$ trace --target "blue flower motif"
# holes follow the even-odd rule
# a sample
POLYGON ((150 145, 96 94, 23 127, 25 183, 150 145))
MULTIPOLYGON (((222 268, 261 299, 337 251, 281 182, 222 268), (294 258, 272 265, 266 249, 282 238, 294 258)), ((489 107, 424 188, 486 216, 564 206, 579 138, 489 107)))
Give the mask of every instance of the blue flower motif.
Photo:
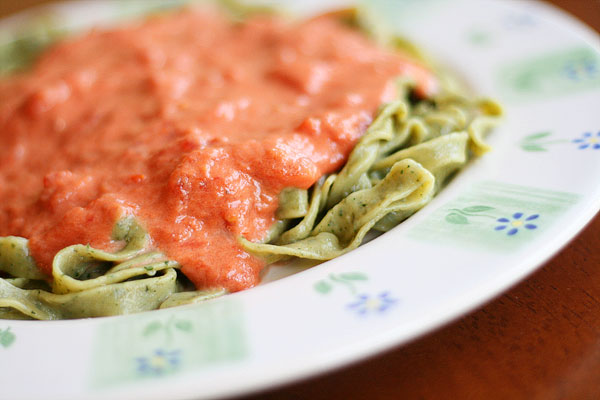
POLYGON ((585 132, 581 138, 575 139, 571 142, 578 144, 578 148, 583 150, 584 149, 591 148, 596 149, 600 149, 600 130, 594 135, 590 132, 585 132))
POLYGON ((599 72, 597 63, 593 60, 587 59, 585 60, 581 60, 570 62, 563 67, 563 73, 570 79, 574 81, 582 81, 591 78, 595 77, 599 72))
POLYGON ((520 212, 512 214, 512 221, 508 218, 500 218, 496 220, 502 224, 495 227, 495 230, 498 231, 504 230, 508 228, 507 235, 511 236, 516 234, 519 230, 519 228, 523 228, 531 230, 533 229, 537 229, 537 226, 533 224, 528 222, 539 218, 539 214, 535 214, 531 215, 524 219, 523 218, 524 214, 520 212))
POLYGON ((532 15, 528 14, 521 14, 511 13, 503 16, 503 23, 506 28, 510 29, 529 28, 537 24, 536 19, 532 15))
POLYGON ((397 303, 396 299, 391 298, 389 292, 385 291, 375 296, 364 294, 358 295, 356 301, 346 306, 360 315, 364 315, 374 313, 382 313, 397 303))
POLYGON ((138 364, 137 367, 138 372, 143 375, 149 375, 156 376, 165 374, 165 373, 173 371, 181 362, 180 356, 181 354, 180 350, 168 351, 161 349, 157 349, 148 357, 143 357, 135 358, 138 364))

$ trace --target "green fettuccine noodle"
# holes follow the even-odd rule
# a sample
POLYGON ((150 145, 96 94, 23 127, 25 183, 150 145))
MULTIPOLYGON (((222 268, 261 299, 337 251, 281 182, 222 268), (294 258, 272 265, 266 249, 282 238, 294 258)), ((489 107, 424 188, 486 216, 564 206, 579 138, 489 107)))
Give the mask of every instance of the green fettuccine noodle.
POLYGON ((127 314, 185 304, 191 304, 224 294, 223 289, 202 291, 186 291, 178 281, 178 263, 167 259, 160 252, 146 251, 148 235, 132 218, 118 222, 113 233, 113 238, 127 243, 120 252, 110 253, 82 245, 73 245, 62 250, 54 257, 52 269, 52 285, 47 284, 29 255, 26 239, 13 237, 0 237, 0 270, 17 278, 0 279, 0 318, 27 318, 47 320, 104 316, 127 314))
MULTIPOLYGON (((401 79, 398 85, 399 98, 382 107, 376 117, 350 155, 346 164, 339 173, 322 178, 313 188, 306 213, 298 213, 295 219, 282 219, 278 225, 291 227, 265 243, 254 243, 240 237, 240 242, 247 251, 263 258, 269 263, 291 256, 319 260, 327 260, 345 253, 359 246, 367 232, 372 229, 386 231, 392 228, 428 203, 451 175, 466 164, 471 156, 485 153, 490 148, 483 140, 488 131, 496 126, 502 114, 501 106, 490 100, 472 100, 445 87, 436 98, 413 101, 411 83, 401 79)), ((289 210, 306 209, 304 202, 308 195, 300 195, 300 189, 295 189, 293 197, 288 194, 280 197, 280 210, 287 210, 278 215, 284 215, 289 210)))

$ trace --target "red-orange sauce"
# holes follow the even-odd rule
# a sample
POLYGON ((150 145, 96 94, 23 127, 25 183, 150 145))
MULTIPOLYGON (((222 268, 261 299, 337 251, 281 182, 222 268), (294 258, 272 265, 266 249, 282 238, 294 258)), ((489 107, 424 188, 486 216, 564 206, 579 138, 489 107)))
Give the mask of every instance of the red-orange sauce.
POLYGON ((198 287, 222 286, 233 292, 256 285, 263 263, 238 246, 236 235, 260 241, 274 221, 279 192, 286 187, 309 188, 322 174, 338 170, 372 119, 377 107, 394 96, 394 79, 401 75, 411 75, 426 92, 436 84, 430 72, 398 55, 380 49, 357 32, 328 17, 291 24, 276 17, 256 17, 239 24, 212 10, 187 10, 114 30, 97 31, 57 44, 42 56, 30 72, 0 80, 0 236, 15 235, 29 238, 30 249, 41 270, 50 274, 53 255, 68 245, 81 243, 112 251, 123 245, 110 239, 115 220, 134 215, 152 237, 152 245, 183 265, 182 271, 198 287))

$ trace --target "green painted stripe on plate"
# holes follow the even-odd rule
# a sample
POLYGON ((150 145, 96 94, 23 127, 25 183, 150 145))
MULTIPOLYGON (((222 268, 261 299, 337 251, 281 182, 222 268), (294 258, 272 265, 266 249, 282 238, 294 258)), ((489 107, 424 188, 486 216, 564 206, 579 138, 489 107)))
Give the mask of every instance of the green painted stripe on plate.
POLYGON ((560 97, 568 94, 600 88, 600 55, 591 48, 578 46, 571 48, 557 50, 517 60, 501 67, 497 74, 497 84, 506 101, 531 101, 553 97, 560 97))
POLYGON ((477 183, 460 195, 435 211, 418 225, 408 232, 408 237, 418 240, 443 244, 451 244, 502 252, 515 250, 532 241, 556 222, 563 213, 579 200, 580 196, 576 194, 498 182, 488 181, 477 183))
POLYGON ((89 371, 91 387, 97 389, 107 388, 140 381, 160 379, 207 366, 237 362, 246 358, 248 353, 241 306, 238 302, 229 299, 204 303, 199 305, 159 312, 150 312, 113 319, 99 325, 94 336, 92 357, 89 371))

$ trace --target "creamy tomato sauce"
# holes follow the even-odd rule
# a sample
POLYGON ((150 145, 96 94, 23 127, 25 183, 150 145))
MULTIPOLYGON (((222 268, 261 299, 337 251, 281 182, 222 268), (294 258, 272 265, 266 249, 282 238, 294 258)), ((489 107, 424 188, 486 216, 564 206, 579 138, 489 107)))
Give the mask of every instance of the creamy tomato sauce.
POLYGON ((322 175, 340 168, 381 104, 395 96, 394 79, 402 74, 414 77, 425 92, 436 84, 428 71, 400 56, 378 48, 358 33, 327 17, 291 24, 276 17, 256 17, 237 24, 213 10, 187 10, 111 31, 97 31, 54 45, 28 73, 0 80, 0 236, 14 235, 28 237, 32 254, 42 271, 50 274, 53 256, 61 249, 77 242, 112 251, 123 245, 110 239, 115 220, 134 215, 152 237, 152 246, 183 265, 182 272, 199 288, 221 286, 233 292, 256 285, 263 262, 242 250, 235 238, 240 235, 252 240, 262 239, 275 219, 279 191, 286 187, 308 188, 322 175))

